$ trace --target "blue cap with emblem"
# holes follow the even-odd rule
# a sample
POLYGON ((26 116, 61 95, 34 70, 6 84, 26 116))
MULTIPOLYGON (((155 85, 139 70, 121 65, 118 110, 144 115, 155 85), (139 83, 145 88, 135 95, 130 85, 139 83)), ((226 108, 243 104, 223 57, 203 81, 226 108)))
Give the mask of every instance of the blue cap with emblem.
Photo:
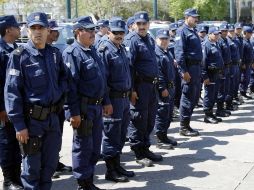
POLYGON ((108 27, 109 25, 109 20, 103 19, 97 21, 97 26, 102 27, 108 27))
POLYGON ((182 26, 184 24, 184 20, 182 19, 181 19, 177 21, 178 27, 182 26))
POLYGON ((149 22, 149 17, 147 12, 145 11, 140 11, 134 14, 135 23, 136 22, 149 22))
POLYGON ((48 21, 50 30, 58 31, 59 30, 63 28, 61 27, 59 27, 56 21, 57 20, 50 20, 48 21))
POLYGON ((249 26, 244 26, 243 29, 244 32, 251 33, 253 32, 252 28, 249 26))
POLYGON ((233 24, 229 24, 231 25, 228 25, 228 30, 230 31, 234 31, 235 29, 234 25, 233 24))
POLYGON ((228 24, 223 24, 219 26, 219 30, 222 31, 228 31, 228 24))
POLYGON ((204 25, 199 25, 197 28, 197 30, 199 33, 206 32, 207 32, 206 26, 204 25))
POLYGON ((116 31, 125 32, 125 25, 126 25, 124 21, 120 19, 112 19, 109 21, 109 25, 110 31, 113 31, 111 32, 116 31))
POLYGON ((173 23, 169 24, 169 30, 172 30, 170 31, 175 30, 178 28, 178 24, 176 23, 173 23))
POLYGON ((243 27, 242 23, 238 23, 240 22, 236 23, 235 23, 234 27, 235 25, 235 29, 242 29, 243 27))
POLYGON ((210 27, 208 33, 211 34, 215 34, 216 35, 220 33, 219 29, 217 28, 219 27, 210 27))
POLYGON ((169 35, 169 31, 165 29, 161 29, 157 31, 156 34, 156 38, 169 38, 170 36, 169 35))
POLYGON ((75 22, 74 21, 73 30, 80 29, 84 29, 95 28, 96 26, 93 22, 91 17, 89 16, 84 16, 77 18, 75 22))
POLYGON ((40 25, 44 27, 48 27, 49 26, 47 16, 45 13, 41 12, 34 12, 30 14, 27 18, 27 23, 28 27, 30 27, 34 25, 40 25))
POLYGON ((133 16, 128 18, 126 23, 127 27, 128 27, 134 23, 135 22, 135 18, 133 16))
POLYGON ((12 27, 19 27, 20 25, 16 20, 14 16, 12 15, 7 15, 5 16, 0 16, 0 25, 1 29, 3 27, 9 27, 7 26, 12 27))
POLYGON ((199 17, 199 15, 196 9, 192 8, 188 8, 190 9, 187 9, 184 11, 184 15, 187 16, 195 17, 199 17))

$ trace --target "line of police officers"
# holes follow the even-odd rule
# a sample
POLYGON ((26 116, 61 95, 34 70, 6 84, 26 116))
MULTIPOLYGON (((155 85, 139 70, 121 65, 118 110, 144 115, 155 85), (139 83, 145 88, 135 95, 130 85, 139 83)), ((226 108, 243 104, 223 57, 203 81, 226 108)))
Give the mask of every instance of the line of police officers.
POLYGON ((196 9, 187 9, 184 13, 185 19, 179 28, 176 23, 170 24, 170 30, 164 29, 157 30, 155 40, 147 33, 149 28, 149 17, 146 11, 138 12, 126 22, 129 32, 125 37, 126 25, 122 18, 116 17, 109 20, 98 20, 99 30, 95 38, 96 26, 89 16, 80 17, 73 23, 74 43, 66 48, 62 54, 59 50, 51 45, 57 38, 57 34, 48 31, 49 22, 45 13, 37 12, 30 14, 27 19, 29 42, 17 48, 15 41, 19 36, 19 26, 13 16, 6 16, 0 17, 1 38, 0 45, 1 60, 0 71, 1 82, 0 117, 1 121, 0 134, 0 163, 4 177, 3 189, 49 190, 52 184, 51 179, 59 162, 63 121, 66 118, 74 129, 72 151, 72 168, 60 164, 60 167, 69 171, 73 170, 73 174, 78 183, 78 190, 92 190, 101 189, 94 185, 93 179, 95 166, 101 154, 106 164, 107 170, 105 176, 107 180, 118 182, 127 182, 129 177, 133 177, 135 172, 125 170, 120 163, 120 158, 128 130, 131 150, 135 153, 136 162, 144 166, 152 166, 153 162, 162 161, 162 156, 153 153, 150 149, 150 136, 154 128, 157 136, 159 148, 172 149, 178 143, 167 136, 167 130, 171 124, 174 105, 178 105, 180 112, 180 134, 186 136, 196 136, 200 133, 190 127, 191 116, 200 96, 201 86, 201 80, 204 84, 204 102, 205 122, 217 123, 223 120, 219 117, 229 116, 236 107, 232 100, 238 98, 238 88, 240 83, 240 93, 247 98, 251 98, 246 94, 250 79, 250 89, 254 89, 253 56, 253 47, 250 41, 252 30, 249 26, 243 28, 244 34, 242 38, 241 33, 241 25, 236 25, 236 35, 232 25, 223 25, 219 28, 211 27, 206 38, 202 27, 195 31, 199 16, 196 9), (217 101, 217 112, 213 115, 213 106, 217 101), (22 153, 22 172, 20 170, 22 153), (200 35, 204 38, 202 44, 200 35), (65 112, 63 117, 63 103, 65 112))

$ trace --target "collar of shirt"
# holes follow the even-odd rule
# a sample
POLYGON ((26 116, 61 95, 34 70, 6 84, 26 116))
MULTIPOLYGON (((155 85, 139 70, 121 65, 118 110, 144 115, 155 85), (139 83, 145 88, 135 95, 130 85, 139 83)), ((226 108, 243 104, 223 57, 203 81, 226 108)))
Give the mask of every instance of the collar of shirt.
MULTIPOLYGON (((43 56, 38 50, 35 46, 33 42, 31 41, 33 40, 28 40, 28 41, 24 46, 29 52, 30 53, 35 56, 39 55, 42 56, 43 56)), ((46 44, 45 49, 45 51, 48 46, 48 44, 46 44)))
POLYGON ((13 49, 17 47, 14 43, 12 48, 10 45, 9 47, 8 43, 5 42, 4 39, 1 38, 0 40, 0 44, 3 44, 3 47, 4 49, 12 51, 13 49))
POLYGON ((108 43, 109 43, 113 50, 113 51, 117 52, 121 50, 121 44, 119 48, 109 39, 108 38, 108 43))
POLYGON ((75 42, 74 46, 75 45, 79 47, 84 51, 91 51, 91 48, 86 48, 82 46, 79 42, 75 40, 74 44, 75 42))

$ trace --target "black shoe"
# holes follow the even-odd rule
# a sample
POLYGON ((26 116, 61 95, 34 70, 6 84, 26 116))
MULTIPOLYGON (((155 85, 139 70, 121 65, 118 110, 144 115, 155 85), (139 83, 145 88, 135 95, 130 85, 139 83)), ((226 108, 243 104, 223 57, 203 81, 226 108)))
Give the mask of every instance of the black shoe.
POLYGON ((77 190, 104 190, 106 189, 101 189, 95 186, 89 177, 88 179, 80 180, 78 180, 78 186, 77 190))
POLYGON ((127 182, 129 181, 127 177, 125 176, 124 176, 118 172, 116 168, 117 168, 116 162, 114 157, 112 158, 110 158, 105 160, 107 169, 107 171, 105 175, 105 179, 108 180, 116 182, 127 182))
POLYGON ((115 163, 116 169, 118 173, 127 177, 134 177, 135 175, 136 174, 132 171, 128 171, 123 168, 120 163, 120 155, 118 155, 114 157, 114 161, 115 163))
POLYGON ((159 149, 172 150, 174 149, 174 146, 170 144, 161 143, 157 142, 156 147, 159 149))
POLYGON ((253 98, 252 97, 247 95, 246 93, 242 92, 241 91, 241 95, 247 99, 249 100, 253 98))
POLYGON ((221 117, 228 117, 231 115, 229 113, 224 110, 218 110, 217 108, 216 115, 216 116, 221 117))
POLYGON ((206 123, 216 124, 219 122, 211 116, 205 116, 204 119, 205 124, 206 123))
POLYGON ((213 114, 212 116, 216 121, 221 122, 222 122, 222 119, 217 117, 213 114))
POLYGON ((61 172, 72 172, 72 167, 71 166, 67 166, 60 162, 59 161, 56 169, 56 171, 61 172))
POLYGON ((136 158, 136 163, 137 163, 144 167, 149 167, 153 166, 153 163, 150 159, 146 158, 136 158))
POLYGON ((119 173, 115 170, 111 170, 110 172, 108 169, 105 175, 105 179, 110 181, 119 182, 127 182, 129 181, 127 177, 122 175, 122 174, 119 173))
POLYGON ((183 136, 192 137, 199 136, 200 135, 198 131, 194 130, 189 126, 185 127, 181 127, 179 131, 179 134, 183 136))
POLYGON ((177 141, 171 139, 167 137, 167 133, 164 133, 160 132, 156 134, 157 136, 157 142, 161 144, 168 144, 173 146, 177 146, 177 141))
POLYGON ((9 182, 8 184, 4 182, 3 185, 3 190, 22 190, 25 189, 21 186, 13 182, 9 182))
POLYGON ((238 106, 233 104, 233 102, 229 102, 231 103, 227 103, 226 106, 226 110, 233 111, 237 110, 238 108, 238 106))
POLYGON ((144 157, 149 159, 150 160, 155 161, 153 162, 158 162, 163 160, 163 159, 161 155, 157 155, 151 151, 147 148, 144 148, 143 153, 144 157))

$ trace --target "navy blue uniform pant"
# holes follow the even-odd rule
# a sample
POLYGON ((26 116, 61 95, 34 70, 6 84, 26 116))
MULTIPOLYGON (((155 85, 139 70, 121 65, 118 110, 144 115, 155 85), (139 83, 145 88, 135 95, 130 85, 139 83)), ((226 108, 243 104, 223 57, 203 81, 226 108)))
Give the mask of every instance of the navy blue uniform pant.
POLYGON ((231 82, 231 75, 230 70, 231 66, 229 66, 224 69, 225 81, 225 87, 224 96, 225 100, 223 101, 227 102, 229 102, 233 99, 232 98, 230 94, 231 82))
POLYGON ((201 70, 201 66, 199 65, 193 65, 189 66, 189 71, 188 71, 191 77, 190 82, 187 82, 182 79, 182 92, 180 104, 180 122, 186 121, 190 121, 193 111, 193 110, 197 103, 199 99, 200 95, 200 90, 201 70))
POLYGON ((24 186, 25 190, 50 190, 52 185, 52 181, 51 179, 55 171, 58 161, 58 154, 60 149, 61 139, 61 134, 59 124, 59 119, 57 114, 52 113, 47 120, 43 121, 39 121, 32 119, 29 120, 27 126, 28 124, 29 137, 40 137, 42 142, 41 151, 35 154, 29 155, 24 156, 22 164, 23 164, 23 168, 21 176, 21 179, 24 186))
POLYGON ((246 69, 241 69, 241 70, 240 74, 241 72, 240 84, 239 89, 241 93, 246 93, 247 91, 250 80, 250 71, 251 73, 250 65, 246 65, 246 69))
POLYGON ((92 121, 93 125, 92 130, 92 134, 89 136, 82 137, 75 134, 73 136, 72 156, 73 174, 76 179, 83 180, 91 177, 94 173, 95 166, 100 156, 101 147, 102 133, 103 124, 102 123, 102 109, 101 105, 88 105, 87 108, 87 118, 92 121))
POLYGON ((216 76, 215 75, 213 79, 210 79, 211 84, 207 85, 204 85, 204 98, 203 102, 204 108, 203 108, 205 112, 211 110, 212 110, 217 98, 219 85, 220 80, 216 78, 216 76))
POLYGON ((239 67, 236 63, 235 65, 231 65, 230 70, 230 94, 231 98, 237 97, 238 96, 238 92, 240 80, 240 72, 239 67))
POLYGON ((112 119, 116 119, 116 122, 113 122, 109 124, 104 124, 104 133, 102 143, 102 154, 104 159, 108 159, 116 156, 120 154, 125 143, 127 128, 130 122, 130 106, 129 99, 127 98, 115 98, 110 100, 113 107, 113 113, 111 116, 112 119))
POLYGON ((154 127, 157 108, 156 87, 154 84, 144 82, 137 85, 137 89, 138 99, 131 114, 132 114, 131 118, 132 122, 133 123, 129 125, 129 133, 130 144, 132 149, 139 148, 145 148, 150 146, 150 139, 149 137, 154 127))
POLYGON ((8 122, 4 127, 1 123, 0 128, 0 164, 1 168, 18 167, 22 166, 21 165, 21 157, 20 150, 18 142, 16 138, 16 133, 14 128, 12 124, 8 122))
POLYGON ((169 94, 169 96, 167 97, 163 97, 159 96, 159 100, 155 122, 155 132, 158 133, 167 133, 167 131, 170 126, 171 120, 172 122, 172 118, 174 103, 174 88, 168 88, 169 94))
POLYGON ((250 85, 249 85, 251 92, 254 92, 254 69, 252 68, 251 67, 250 78, 250 85))

